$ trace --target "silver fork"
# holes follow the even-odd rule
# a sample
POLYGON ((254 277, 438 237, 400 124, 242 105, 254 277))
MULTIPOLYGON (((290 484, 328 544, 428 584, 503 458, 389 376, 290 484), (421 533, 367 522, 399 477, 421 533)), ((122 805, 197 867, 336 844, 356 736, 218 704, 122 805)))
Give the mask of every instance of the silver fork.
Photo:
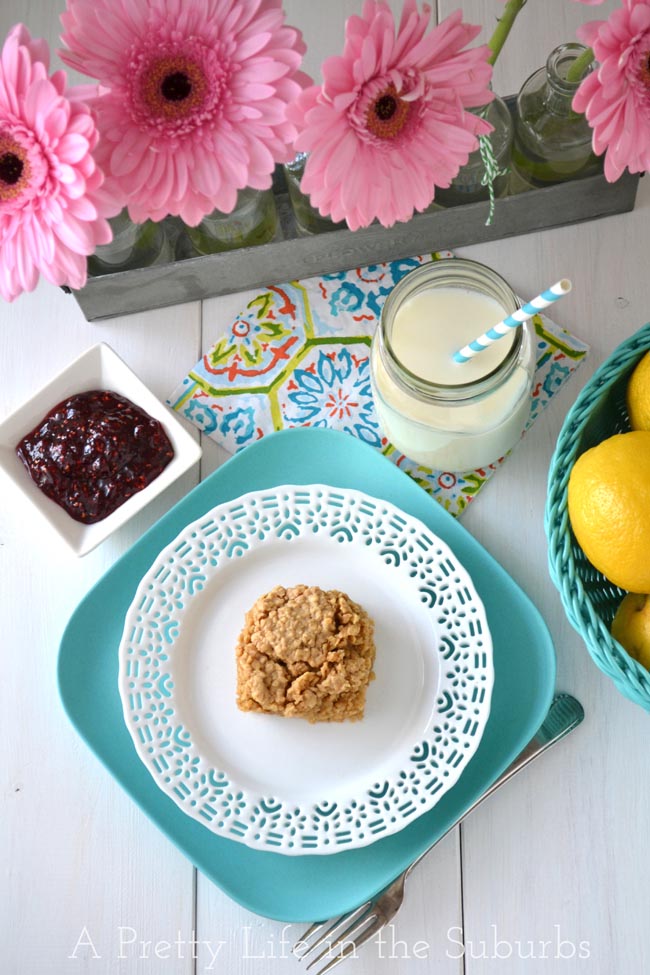
POLYGON ((554 697, 544 722, 536 734, 499 778, 439 837, 421 854, 387 887, 356 909, 339 917, 331 924, 327 921, 314 923, 294 946, 293 951, 302 960, 325 944, 325 948, 305 967, 309 969, 338 948, 340 952, 319 971, 318 975, 325 975, 346 958, 355 954, 357 950, 394 918, 403 903, 406 879, 413 870, 440 841, 480 804, 517 773, 580 724, 584 716, 584 711, 580 703, 569 694, 559 694, 554 697), (338 933, 337 941, 330 941, 338 933), (310 938, 316 939, 309 945, 310 938), (306 950, 300 950, 307 944, 306 950))

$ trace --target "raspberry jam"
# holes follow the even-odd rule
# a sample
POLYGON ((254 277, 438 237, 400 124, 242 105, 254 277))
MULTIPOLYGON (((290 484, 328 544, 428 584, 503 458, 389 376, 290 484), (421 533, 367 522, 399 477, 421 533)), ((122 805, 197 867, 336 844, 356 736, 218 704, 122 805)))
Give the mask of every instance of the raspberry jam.
POLYGON ((74 519, 88 525, 106 518, 129 498, 149 485, 171 461, 174 452, 170 441, 161 424, 126 398, 110 391, 94 390, 74 395, 55 406, 33 430, 23 438, 16 448, 16 452, 36 485, 74 519))

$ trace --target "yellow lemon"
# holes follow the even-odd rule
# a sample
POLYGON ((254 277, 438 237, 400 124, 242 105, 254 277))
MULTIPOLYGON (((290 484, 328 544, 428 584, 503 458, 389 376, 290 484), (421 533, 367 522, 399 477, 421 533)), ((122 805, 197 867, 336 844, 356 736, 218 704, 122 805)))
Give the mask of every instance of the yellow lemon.
POLYGON ((648 352, 640 360, 634 369, 628 382, 627 391, 627 405, 632 429, 650 431, 650 352, 648 352))
POLYGON ((568 486, 568 513, 575 536, 589 561, 607 578, 617 586, 636 593, 650 592, 650 431, 635 431, 612 436, 581 455, 572 468, 568 486))
POLYGON ((611 625, 611 632, 613 636, 625 649, 628 653, 643 665, 646 669, 650 670, 650 597, 644 594, 628 593, 621 602, 611 625))

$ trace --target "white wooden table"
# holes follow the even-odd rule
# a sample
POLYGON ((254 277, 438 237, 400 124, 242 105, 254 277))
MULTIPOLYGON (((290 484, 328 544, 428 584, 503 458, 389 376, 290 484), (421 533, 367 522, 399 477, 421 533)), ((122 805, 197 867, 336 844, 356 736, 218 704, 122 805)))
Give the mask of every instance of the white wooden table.
MULTIPOLYGON (((494 266, 524 295, 567 274, 575 287, 553 315, 592 345, 591 357, 548 408, 502 470, 464 517, 464 524, 533 599, 548 623, 558 652, 558 688, 578 695, 588 715, 581 729, 500 792, 449 837, 413 876, 404 908, 380 945, 372 944, 347 966, 359 975, 434 972, 438 975, 587 972, 591 975, 625 975, 649 970, 648 901, 650 788, 647 714, 624 699, 598 670, 565 617, 547 571, 543 515, 547 467, 562 420, 582 385, 606 355, 650 318, 650 182, 641 183, 635 212, 594 222, 463 249, 462 253, 494 266)), ((203 462, 113 538, 82 561, 28 531, 5 484, 0 509, 0 589, 2 608, 0 851, 0 971, 5 975, 125 972, 131 975, 219 972, 273 975, 300 971, 288 945, 302 931, 247 913, 199 874, 134 805, 77 736, 63 712, 56 689, 56 651, 66 621, 85 592, 150 524, 226 458, 222 451, 205 439, 203 462)), ((4 417, 69 361, 98 340, 108 341, 162 400, 240 307, 242 296, 208 300, 89 326, 72 298, 43 282, 34 293, 0 309, 0 417, 4 417)), ((612 10, 613 0, 596 10, 565 0, 529 0, 496 71, 495 90, 513 92, 558 42, 571 39, 577 23, 612 10)), ((309 47, 308 70, 340 47, 345 15, 361 7, 352 0, 329 0, 328 5, 287 0, 288 19, 303 28, 309 47)), ((57 47, 59 2, 55 0, 2 0, 0 35, 19 19, 57 47)), ((463 0, 466 20, 492 25, 501 3, 496 0, 463 0)), ((449 0, 439 0, 439 17, 455 8, 449 0)))

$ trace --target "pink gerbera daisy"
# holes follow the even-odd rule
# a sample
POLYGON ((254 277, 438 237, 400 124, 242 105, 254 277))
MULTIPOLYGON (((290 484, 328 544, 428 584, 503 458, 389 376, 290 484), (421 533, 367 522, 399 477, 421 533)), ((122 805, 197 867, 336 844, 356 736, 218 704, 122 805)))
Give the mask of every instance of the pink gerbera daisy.
POLYGON ((323 84, 305 90, 290 113, 301 129, 295 147, 309 154, 300 186, 320 212, 336 221, 346 220, 352 230, 369 224, 376 218, 385 226, 412 218, 414 210, 423 211, 434 198, 435 186, 447 187, 477 145, 477 134, 491 132, 491 125, 464 109, 488 103, 493 97, 488 87, 491 76, 488 46, 462 51, 481 29, 463 23, 460 10, 429 30, 431 9, 426 3, 420 14, 414 0, 406 0, 398 28, 385 0, 366 0, 361 15, 347 19, 344 55, 326 60, 323 65, 323 84))
POLYGON ((33 40, 25 26, 17 25, 9 32, 0 57, 0 295, 10 301, 22 292, 34 290, 40 273, 54 284, 81 288, 87 277, 86 257, 94 252, 96 246, 111 241, 111 230, 104 217, 114 215, 120 208, 102 188, 103 176, 91 155, 99 137, 88 107, 78 99, 85 93, 83 89, 66 87, 66 73, 60 70, 48 78, 49 50, 45 40, 33 40))
POLYGON ((239 188, 268 188, 276 162, 289 160, 296 128, 286 119, 286 107, 310 80, 298 70, 305 49, 300 32, 285 25, 280 0, 67 0, 67 12, 62 15, 64 51, 65 62, 100 81, 108 90, 93 104, 102 136, 99 157, 110 181, 119 189, 134 221, 159 220, 169 214, 179 215, 188 225, 195 225, 215 208, 229 213, 235 204, 239 188))
POLYGON ((641 172, 650 169, 650 0, 623 0, 623 6, 613 12, 607 21, 597 21, 584 25, 578 32, 582 41, 592 47, 600 66, 583 80, 573 100, 574 111, 584 112, 593 130, 592 144, 595 154, 605 153, 605 177, 612 182, 619 178, 626 166, 631 172, 641 172))

